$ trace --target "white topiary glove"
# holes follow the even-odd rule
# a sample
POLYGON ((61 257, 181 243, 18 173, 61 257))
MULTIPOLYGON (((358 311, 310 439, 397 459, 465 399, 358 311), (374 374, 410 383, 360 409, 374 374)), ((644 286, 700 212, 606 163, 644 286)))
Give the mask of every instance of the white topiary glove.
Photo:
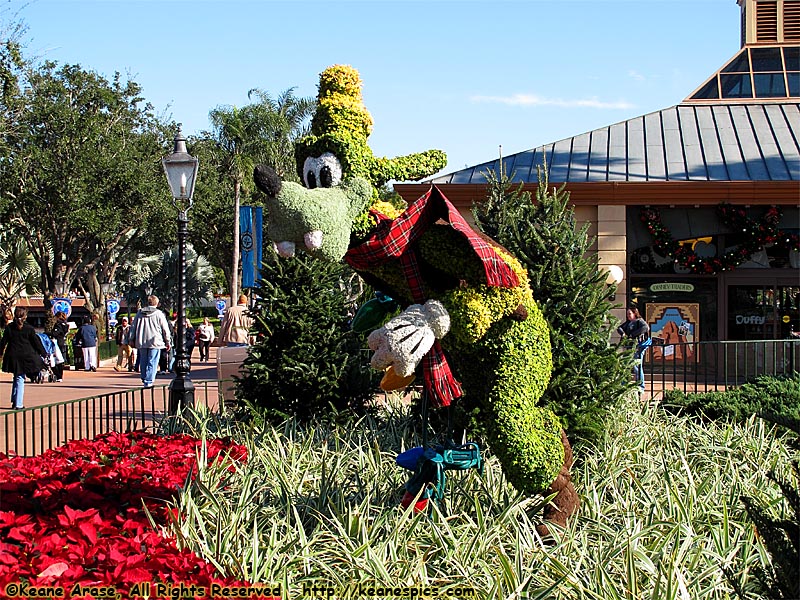
POLYGON ((368 338, 369 348, 374 351, 370 365, 377 370, 383 370, 390 366, 394 366, 395 372, 403 378, 411 375, 422 358, 430 349, 436 339, 440 339, 449 331, 450 323, 449 315, 440 301, 430 300, 423 305, 415 304, 410 306, 401 314, 387 322, 383 327, 372 332, 368 338))

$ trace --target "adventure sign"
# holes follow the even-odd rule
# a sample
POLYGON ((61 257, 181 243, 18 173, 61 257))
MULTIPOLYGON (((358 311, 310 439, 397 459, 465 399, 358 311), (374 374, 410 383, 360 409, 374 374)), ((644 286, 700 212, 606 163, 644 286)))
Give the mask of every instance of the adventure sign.
POLYGON ((68 318, 71 314, 71 300, 63 298, 60 298, 53 301, 51 310, 54 317, 57 313, 61 312, 65 313, 68 318))
POLYGON ((218 318, 221 319, 224 317, 224 314, 226 306, 226 301, 224 300, 218 300, 215 304, 216 308, 218 312, 218 318))

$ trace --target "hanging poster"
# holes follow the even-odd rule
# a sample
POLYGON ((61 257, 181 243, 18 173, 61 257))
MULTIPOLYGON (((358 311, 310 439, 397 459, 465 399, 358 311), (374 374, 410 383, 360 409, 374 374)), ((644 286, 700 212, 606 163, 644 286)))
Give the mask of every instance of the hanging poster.
POLYGON ((646 308, 645 320, 649 323, 653 344, 651 350, 655 361, 689 361, 697 358, 695 342, 699 342, 699 321, 700 307, 699 303, 647 303, 646 308))

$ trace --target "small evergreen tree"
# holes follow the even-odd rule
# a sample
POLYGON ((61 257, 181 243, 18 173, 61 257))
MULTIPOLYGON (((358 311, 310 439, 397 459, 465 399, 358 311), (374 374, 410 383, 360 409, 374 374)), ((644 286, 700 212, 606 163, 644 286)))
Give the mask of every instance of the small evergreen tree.
POLYGON ((588 234, 588 225, 577 228, 573 209, 568 205, 569 195, 563 189, 549 189, 548 181, 541 173, 534 203, 530 193, 513 187, 508 176, 487 174, 490 192, 486 202, 474 206, 473 213, 479 228, 519 258, 528 270, 533 294, 550 326, 554 366, 551 382, 542 400, 563 419, 565 428, 572 439, 593 440, 602 432, 604 416, 630 386, 630 361, 610 344, 611 334, 618 324, 610 312, 612 305, 609 301, 615 290, 605 283, 606 275, 598 270, 597 257, 589 251, 593 241, 588 234))
POLYGON ((251 331, 257 342, 250 347, 244 365, 244 375, 237 382, 237 398, 257 408, 272 420, 281 420, 293 416, 303 420, 334 409, 360 408, 373 393, 374 381, 359 352, 364 341, 349 328, 349 292, 341 282, 348 281, 352 272, 342 264, 326 262, 301 254, 295 258, 278 260, 274 255, 266 260, 262 266, 259 295, 251 311, 256 321, 251 331))

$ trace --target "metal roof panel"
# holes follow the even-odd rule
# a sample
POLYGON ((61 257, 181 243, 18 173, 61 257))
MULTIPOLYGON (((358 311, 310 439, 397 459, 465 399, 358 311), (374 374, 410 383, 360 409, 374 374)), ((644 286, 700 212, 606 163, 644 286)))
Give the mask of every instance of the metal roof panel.
POLYGON ((648 181, 655 180, 666 180, 666 167, 664 147, 665 142, 662 129, 661 118, 661 112, 646 114, 644 120, 646 176, 648 181))
POLYGON ((605 128, 592 131, 589 151, 587 181, 604 181, 608 180, 608 171, 610 163, 609 150, 609 128, 605 128))
POLYGON ((769 172, 765 165, 760 146, 756 138, 749 112, 747 107, 743 105, 731 106, 731 116, 734 127, 741 152, 747 168, 750 180, 772 180, 769 172))
POLYGON ((712 113, 714 117, 720 142, 720 146, 722 153, 722 157, 727 169, 731 181, 743 181, 750 180, 750 175, 743 157, 731 115, 730 105, 712 106, 712 113))
POLYGON ((687 180, 687 172, 682 139, 682 135, 679 123, 678 114, 676 110, 670 111, 662 111, 662 128, 665 159, 668 180, 687 180))
POLYGON ((709 175, 701 143, 696 108, 694 107, 680 106, 675 109, 680 129, 685 162, 686 180, 699 180, 708 179, 709 175))

